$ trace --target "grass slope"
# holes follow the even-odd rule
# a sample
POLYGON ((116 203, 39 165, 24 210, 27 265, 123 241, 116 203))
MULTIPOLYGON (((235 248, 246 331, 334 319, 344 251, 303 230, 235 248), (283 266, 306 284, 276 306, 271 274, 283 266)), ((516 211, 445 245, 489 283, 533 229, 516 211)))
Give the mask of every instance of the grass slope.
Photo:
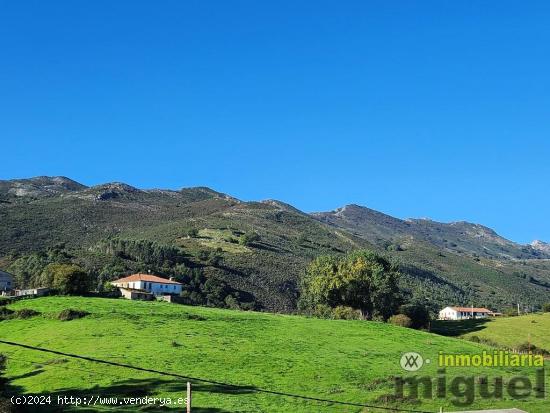
MULTIPOLYGON (((156 302, 135 302, 111 299, 68 297, 49 297, 17 302, 9 307, 13 309, 31 308, 41 312, 39 316, 23 320, 17 319, 0 322, 0 338, 52 349, 120 362, 143 367, 238 384, 245 384, 279 391, 352 402, 383 404, 376 399, 382 395, 393 393, 393 376, 402 375, 399 360, 403 352, 416 351, 433 360, 441 349, 454 353, 479 353, 484 347, 478 344, 375 322, 322 320, 293 316, 183 306, 156 302), (82 319, 62 322, 55 316, 65 308, 85 310, 92 314, 82 319)), ((184 394, 185 383, 150 373, 139 372, 11 347, 0 344, 0 352, 11 357, 7 374, 11 381, 12 390, 34 394, 143 396, 147 394, 177 398, 184 394)), ((236 392, 217 386, 195 384, 194 412, 358 412, 375 411, 335 405, 329 406, 320 403, 246 391, 236 392)), ((518 407, 533 413, 547 412, 546 402, 539 400, 515 401, 505 400, 492 403, 478 401, 472 407, 518 407)), ((448 376, 467 375, 511 376, 532 371, 515 368, 497 369, 461 368, 448 370, 448 376)), ((399 406, 434 411, 443 405, 447 411, 453 410, 450 399, 442 400, 424 400, 421 405, 399 404, 399 406)), ((435 375, 437 366, 433 363, 424 367, 419 373, 435 375)), ((136 411, 122 407, 116 411, 136 411)))
POLYGON ((514 348, 521 344, 526 343, 530 340, 533 345, 550 351, 550 313, 536 313, 527 315, 515 317, 506 317, 494 319, 482 325, 478 331, 468 333, 463 336, 470 339, 473 336, 477 336, 482 339, 490 341, 509 348, 514 348))

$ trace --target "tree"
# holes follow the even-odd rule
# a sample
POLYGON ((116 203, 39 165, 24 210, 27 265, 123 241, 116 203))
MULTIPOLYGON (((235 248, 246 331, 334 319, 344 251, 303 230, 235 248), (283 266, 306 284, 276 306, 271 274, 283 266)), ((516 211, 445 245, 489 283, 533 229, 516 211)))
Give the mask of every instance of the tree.
POLYGON ((423 305, 419 303, 410 303, 403 305, 399 308, 399 313, 405 315, 410 318, 411 322, 411 327, 416 329, 427 328, 431 320, 429 310, 423 305))
POLYGON ((546 303, 544 304, 543 305, 543 312, 550 312, 550 303, 546 303))
POLYGON ((198 236, 198 229, 196 228, 191 228, 186 231, 186 235, 191 238, 194 238, 198 236))
POLYGON ((219 307, 225 307, 225 299, 229 293, 229 288, 224 281, 214 277, 209 277, 206 281, 203 288, 206 300, 208 306, 219 307))
POLYGON ((246 246, 248 246, 260 240, 260 238, 259 234, 254 231, 248 231, 240 236, 239 239, 239 244, 246 246))
POLYGON ((347 306, 360 311, 363 318, 370 319, 377 315, 386 321, 395 312, 400 302, 398 283, 399 274, 396 267, 381 256, 369 251, 359 250, 342 257, 328 256, 320 256, 310 263, 302 280, 300 304, 300 309, 312 309, 321 303, 333 308, 339 306, 347 306))
POLYGON ((44 270, 42 276, 43 280, 51 280, 51 287, 57 290, 61 294, 71 295, 76 294, 76 295, 84 293, 88 291, 90 286, 90 280, 88 274, 83 269, 76 265, 70 264, 49 264, 44 270))

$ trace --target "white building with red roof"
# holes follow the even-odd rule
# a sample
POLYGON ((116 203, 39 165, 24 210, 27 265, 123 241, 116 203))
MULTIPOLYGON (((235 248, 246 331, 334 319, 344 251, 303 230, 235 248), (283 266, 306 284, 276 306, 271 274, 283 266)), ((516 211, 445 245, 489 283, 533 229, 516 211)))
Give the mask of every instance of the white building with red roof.
POLYGON ((111 284, 119 288, 124 297, 131 299, 146 299, 155 296, 180 295, 182 288, 182 284, 171 279, 168 279, 149 274, 144 274, 138 273, 111 282, 111 284))
POLYGON ((458 320, 471 319, 486 318, 495 315, 492 311, 486 308, 470 307, 466 307, 450 306, 446 307, 439 312, 439 320, 458 320))

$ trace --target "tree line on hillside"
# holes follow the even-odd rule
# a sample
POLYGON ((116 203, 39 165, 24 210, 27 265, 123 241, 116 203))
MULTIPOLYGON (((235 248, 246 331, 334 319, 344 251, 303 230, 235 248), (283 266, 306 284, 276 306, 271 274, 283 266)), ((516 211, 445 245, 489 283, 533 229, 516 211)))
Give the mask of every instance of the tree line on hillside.
MULTIPOLYGON (((184 302, 193 305, 202 305, 225 308, 262 309, 251 293, 232 288, 222 277, 204 269, 215 269, 220 273, 224 271, 224 253, 218 249, 198 250, 192 255, 181 247, 145 240, 111 238, 99 242, 84 255, 67 250, 62 243, 45 251, 17 257, 8 269, 16 276, 16 284, 21 287, 48 287, 60 294, 84 294, 91 291, 100 292, 112 290, 109 281, 136 272, 151 272, 160 276, 173 277, 184 285, 182 296, 184 302)), ((324 318, 382 320, 405 326, 424 327, 429 321, 429 312, 425 300, 421 303, 409 297, 420 295, 402 290, 409 285, 403 282, 403 277, 396 265, 377 253, 361 250, 343 254, 321 255, 311 261, 300 278, 301 282, 298 288, 298 311, 305 314, 324 318)), ((242 233, 247 237, 242 243, 256 242, 258 238, 251 234, 242 233)))
MULTIPOLYGON (((80 295, 92 292, 110 295, 116 290, 109 281, 137 272, 149 272, 166 277, 172 277, 183 284, 182 299, 186 304, 238 309, 261 309, 251 294, 233 288, 221 278, 206 275, 200 266, 188 259, 187 254, 179 247, 164 245, 153 241, 112 238, 100 242, 90 249, 90 256, 85 259, 73 255, 63 244, 59 244, 43 252, 38 252, 18 257, 8 269, 15 275, 15 284, 21 288, 47 287, 57 294, 75 294, 80 295)), ((218 250, 211 251, 199 251, 197 259, 205 266, 219 266, 224 259, 218 250)))

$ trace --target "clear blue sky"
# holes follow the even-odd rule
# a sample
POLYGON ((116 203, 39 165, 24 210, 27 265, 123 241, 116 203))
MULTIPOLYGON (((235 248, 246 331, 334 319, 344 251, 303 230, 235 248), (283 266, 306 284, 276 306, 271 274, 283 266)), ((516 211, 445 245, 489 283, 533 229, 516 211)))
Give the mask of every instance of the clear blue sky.
POLYGON ((400 217, 429 217, 440 221, 465 220, 482 223, 515 241, 550 240, 550 2, 408 1, 38 1, 0 1, 0 179, 61 174, 89 185, 120 180, 139 187, 165 187, 208 186, 248 201, 275 197, 307 211, 328 210, 354 202, 400 217))

